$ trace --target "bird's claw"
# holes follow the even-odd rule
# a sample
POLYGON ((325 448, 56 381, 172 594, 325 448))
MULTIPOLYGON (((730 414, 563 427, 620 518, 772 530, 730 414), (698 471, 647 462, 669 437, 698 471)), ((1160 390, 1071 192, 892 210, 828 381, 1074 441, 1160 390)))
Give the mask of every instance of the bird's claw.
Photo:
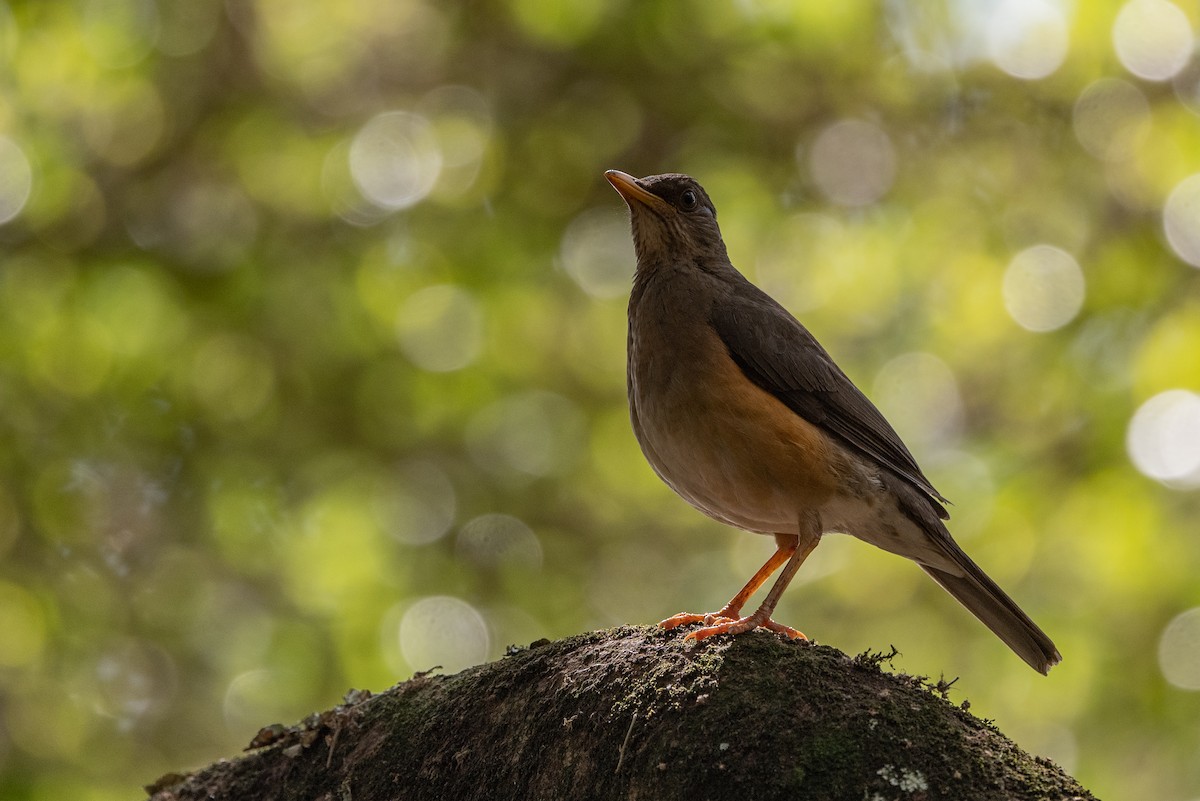
POLYGON ((803 632, 776 622, 765 615, 754 614, 744 617, 737 617, 737 612, 722 611, 707 614, 683 613, 672 616, 659 624, 662 628, 670 630, 686 624, 703 623, 702 627, 689 632, 684 638, 685 642, 696 642, 718 634, 728 634, 735 635, 761 627, 795 640, 809 640, 803 632))
POLYGON ((735 621, 737 616, 730 616, 720 612, 703 614, 689 613, 680 613, 660 622, 659 626, 667 631, 682 626, 697 623, 702 623, 706 626, 710 626, 716 623, 724 621, 735 621))
POLYGON ((808 641, 809 639, 803 632, 770 619, 767 619, 764 623, 758 624, 762 627, 783 635, 789 639, 796 640, 808 641))

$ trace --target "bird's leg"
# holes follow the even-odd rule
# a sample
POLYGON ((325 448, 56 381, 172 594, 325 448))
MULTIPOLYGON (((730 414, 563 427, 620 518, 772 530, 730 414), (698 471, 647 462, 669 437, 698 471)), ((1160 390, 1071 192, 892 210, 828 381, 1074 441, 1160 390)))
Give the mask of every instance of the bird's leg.
POLYGON ((793 537, 794 543, 787 562, 762 604, 752 615, 738 619, 727 619, 723 622, 708 623, 702 628, 690 632, 684 639, 698 641, 717 634, 736 634, 762 627, 784 635, 792 639, 808 639, 802 632, 773 621, 771 615, 785 590, 803 562, 819 542, 819 534, 805 533, 802 537, 793 537))
POLYGON ((736 621, 739 617, 741 609, 747 601, 777 569, 791 558, 798 546, 799 539, 796 535, 776 534, 777 550, 759 569, 739 592, 720 611, 704 614, 680 613, 659 623, 663 629, 672 629, 682 625, 701 622, 708 626, 720 621, 736 621))

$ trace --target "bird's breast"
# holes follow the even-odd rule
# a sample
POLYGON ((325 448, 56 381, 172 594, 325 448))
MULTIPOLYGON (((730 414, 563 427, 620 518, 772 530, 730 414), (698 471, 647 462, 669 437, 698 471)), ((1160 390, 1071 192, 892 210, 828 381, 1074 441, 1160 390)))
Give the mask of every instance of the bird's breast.
POLYGON ((723 343, 705 319, 682 319, 652 306, 645 316, 631 308, 628 359, 628 396, 634 432, 648 461, 661 478, 688 502, 716 519, 754 532, 787 533, 797 531, 802 514, 828 503, 837 492, 843 474, 852 469, 842 448, 816 427, 794 413, 775 396, 752 383, 730 357, 723 343))

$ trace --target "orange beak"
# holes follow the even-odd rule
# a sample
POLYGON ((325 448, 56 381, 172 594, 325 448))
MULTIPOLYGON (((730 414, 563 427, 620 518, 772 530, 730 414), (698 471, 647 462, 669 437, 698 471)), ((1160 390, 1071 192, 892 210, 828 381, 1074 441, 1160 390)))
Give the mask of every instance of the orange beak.
POLYGON ((609 170, 604 173, 607 179, 626 202, 632 210, 635 202, 665 216, 674 215, 677 211, 672 205, 642 187, 634 177, 626 173, 616 170, 609 170))

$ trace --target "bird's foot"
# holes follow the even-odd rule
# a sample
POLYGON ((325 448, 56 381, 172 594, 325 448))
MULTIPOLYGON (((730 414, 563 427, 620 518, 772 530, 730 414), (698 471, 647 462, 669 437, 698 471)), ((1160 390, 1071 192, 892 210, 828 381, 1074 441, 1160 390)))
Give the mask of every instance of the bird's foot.
POLYGON ((727 606, 716 612, 703 614, 689 613, 680 613, 660 622, 659 626, 666 630, 670 630, 680 626, 698 623, 702 623, 706 626, 727 622, 735 622, 739 619, 740 609, 727 606))
POLYGON ((790 639, 807 640, 807 636, 800 631, 776 622, 761 610, 745 617, 737 617, 737 611, 724 610, 706 615, 681 613, 659 623, 667 630, 693 623, 704 623, 703 627, 690 632, 684 637, 685 641, 699 641, 718 634, 728 634, 735 635, 761 627, 785 636, 790 639))

